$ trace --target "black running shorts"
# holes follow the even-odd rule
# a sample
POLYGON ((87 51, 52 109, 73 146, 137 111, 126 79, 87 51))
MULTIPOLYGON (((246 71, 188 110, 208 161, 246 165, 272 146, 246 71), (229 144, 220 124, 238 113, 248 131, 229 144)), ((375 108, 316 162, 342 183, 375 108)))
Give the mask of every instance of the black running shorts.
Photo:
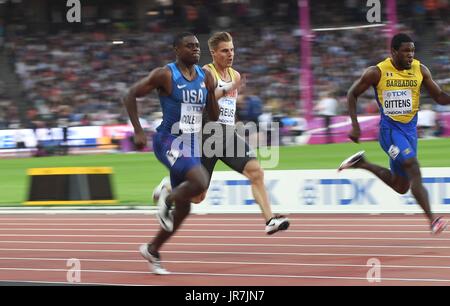
POLYGON ((245 140, 240 136, 237 133, 234 127, 235 126, 225 125, 217 123, 214 130, 211 133, 203 134, 202 141, 203 146, 202 151, 201 164, 205 167, 209 174, 209 180, 210 180, 216 163, 219 159, 232 169, 240 173, 243 173, 245 166, 251 160, 256 159, 256 155, 245 140))

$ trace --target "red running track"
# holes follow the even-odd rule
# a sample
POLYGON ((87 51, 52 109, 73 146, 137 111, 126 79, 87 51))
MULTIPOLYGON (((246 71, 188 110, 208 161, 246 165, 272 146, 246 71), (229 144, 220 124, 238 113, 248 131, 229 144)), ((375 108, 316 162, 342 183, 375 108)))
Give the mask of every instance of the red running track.
POLYGON ((165 266, 173 274, 164 276, 150 274, 146 261, 142 259, 138 251, 139 245, 150 240, 156 233, 159 227, 154 215, 140 214, 1 214, 0 219, 0 282, 68 283, 68 276, 79 276, 82 284, 156 285, 171 286, 243 286, 362 285, 450 285, 450 233, 446 232, 438 236, 432 236, 425 218, 421 215, 308 215, 290 214, 291 226, 287 231, 268 236, 263 232, 264 224, 260 215, 247 214, 205 215, 191 215, 183 226, 160 252, 165 266), (79 260, 79 266, 68 260, 73 258, 79 260), (380 270, 375 270, 379 262, 380 270))

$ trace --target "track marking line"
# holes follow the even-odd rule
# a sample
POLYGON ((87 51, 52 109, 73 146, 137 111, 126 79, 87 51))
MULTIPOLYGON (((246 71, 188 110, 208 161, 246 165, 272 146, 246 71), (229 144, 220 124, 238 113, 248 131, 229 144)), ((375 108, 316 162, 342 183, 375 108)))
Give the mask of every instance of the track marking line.
MULTIPOLYGON (((126 229, 110 228, 106 229, 90 228, 79 229, 79 228, 17 228, 1 228, 0 226, 0 231, 79 231, 109 231, 132 232, 146 232, 154 230, 153 228, 143 229, 126 229)), ((419 233, 425 233, 430 234, 430 230, 422 231, 417 231, 411 230, 411 231, 377 230, 332 230, 334 229, 326 230, 293 230, 289 229, 289 233, 355 233, 419 233)), ((262 230, 253 230, 231 229, 184 229, 184 231, 195 232, 234 232, 232 233, 241 232, 258 232, 262 233, 262 230)), ((440 235, 450 234, 450 232, 445 232, 440 235)))
MULTIPOLYGON (((339 245, 327 244, 268 244, 242 243, 187 243, 169 242, 164 245, 179 246, 230 246, 253 247, 268 247, 273 248, 274 246, 279 247, 314 247, 347 248, 398 248, 402 249, 406 248, 417 249, 450 249, 450 246, 429 246, 413 245, 415 246, 407 245, 367 245, 343 244, 339 245)), ((89 245, 130 245, 137 246, 145 242, 115 242, 93 241, 56 241, 14 240, 0 240, 0 243, 8 243, 31 244, 67 244, 74 245, 72 244, 89 245)))
MULTIPOLYGON (((66 285, 75 285, 73 286, 82 285, 94 285, 113 286, 144 286, 142 285, 135 284, 119 283, 110 283, 88 282, 72 283, 68 282, 53 281, 31 280, 0 280, 0 285, 3 283, 18 283, 37 284, 37 285, 41 284, 45 284, 66 285)), ((145 284, 145 286, 165 286, 163 285, 145 284)))
MULTIPOLYGON (((99 223, 95 224, 89 223, 34 223, 15 223, 1 222, 0 225, 27 226, 137 226, 148 227, 159 226, 159 223, 99 223)), ((422 227, 426 226, 425 222, 424 224, 367 224, 291 224, 291 227, 357 227, 422 227)), ((188 223, 183 224, 183 228, 191 226, 197 227, 201 227, 228 226, 232 225, 242 227, 250 227, 261 226, 261 222, 253 224, 243 223, 242 224, 236 223, 188 223)))
MULTIPOLYGON (((344 237, 322 236, 281 236, 279 235, 275 237, 269 236, 217 236, 213 235, 209 236, 191 235, 178 235, 173 238, 176 239, 224 239, 266 239, 270 240, 289 239, 324 240, 405 240, 409 241, 413 240, 422 241, 450 241, 450 238, 435 237, 430 235, 429 237, 344 237)), ((149 235, 100 235, 78 234, 26 234, 26 237, 86 237, 119 238, 143 238, 148 239, 149 235)), ((0 237, 24 237, 24 234, 0 234, 0 237)))
MULTIPOLYGON (((145 218, 118 217, 100 218, 90 218, 88 214, 85 218, 73 218, 49 217, 42 213, 43 217, 35 218, 18 218, 8 217, 4 218, 0 217, 0 221, 7 220, 41 221, 39 222, 46 221, 88 221, 118 221, 122 220, 127 221, 138 221, 147 222, 155 218, 152 214, 145 218)), ((292 221, 300 222, 315 221, 379 221, 384 221, 407 222, 411 221, 426 222, 426 217, 416 218, 379 218, 376 216, 372 217, 360 218, 311 218, 305 214, 300 217, 293 218, 288 215, 285 215, 292 221)), ((197 215, 190 215, 190 216, 187 222, 198 221, 253 221, 261 223, 262 217, 260 214, 255 214, 255 217, 249 218, 243 218, 239 217, 231 218, 203 218, 197 215)), ((445 218, 450 217, 449 215, 443 214, 441 215, 445 218)))
MULTIPOLYGON (((291 266, 331 267, 356 267, 367 268, 366 264, 361 265, 353 264, 337 264, 331 263, 327 264, 319 263, 300 263, 278 262, 264 262, 220 261, 210 261, 184 260, 164 260, 164 263, 177 264, 213 264, 236 265, 262 265, 266 266, 268 265, 291 266)), ((450 269, 450 266, 405 265, 387 265, 383 264, 383 269, 388 268, 422 269, 450 269)), ((16 257, 0 257, 0 260, 35 261, 62 261, 66 262, 68 258, 53 258, 31 257, 20 258, 16 257)), ((115 262, 138 263, 148 263, 144 260, 118 259, 101 259, 81 258, 77 258, 82 262, 115 262)))
MULTIPOLYGON (((207 276, 232 277, 242 277, 265 278, 282 278, 305 279, 329 279, 352 280, 362 280, 367 282, 367 277, 338 276, 328 276, 306 275, 299 275, 255 274, 244 274, 222 273, 185 272, 181 272, 171 271, 171 275, 163 276, 166 278, 173 278, 173 276, 182 275, 207 276)), ((89 273, 98 273, 121 274, 152 274, 147 271, 129 271, 123 270, 119 271, 115 270, 71 270, 72 272, 89 273)), ((415 281, 420 282, 450 282, 450 279, 444 279, 410 278, 380 278, 381 282, 386 281, 400 281, 411 282, 415 281)), ((0 271, 28 271, 51 272, 67 272, 67 269, 54 269, 32 268, 0 268, 0 271)))
MULTIPOLYGON (((171 253, 180 254, 181 251, 184 254, 212 254, 217 255, 221 254, 238 255, 271 255, 294 256, 341 256, 364 257, 368 256, 373 257, 399 257, 422 258, 450 258, 450 255, 430 255, 408 254, 376 254, 370 253, 366 254, 360 253, 323 253, 317 252, 313 253, 297 252, 236 252, 214 251, 199 251, 177 250, 175 251, 171 250, 167 250, 163 253, 171 253)), ((21 251, 44 252, 79 252, 81 253, 86 252, 93 253, 91 252, 108 253, 138 253, 138 250, 109 250, 87 249, 49 249, 19 248, 0 248, 0 251, 21 251)))

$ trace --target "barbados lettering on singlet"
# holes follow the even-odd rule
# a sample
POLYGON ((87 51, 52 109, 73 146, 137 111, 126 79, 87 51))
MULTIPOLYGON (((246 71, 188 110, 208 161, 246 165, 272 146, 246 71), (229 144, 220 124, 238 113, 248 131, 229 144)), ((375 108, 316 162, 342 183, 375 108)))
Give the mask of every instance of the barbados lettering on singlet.
MULTIPOLYGON (((228 92, 227 95, 222 97, 217 101, 219 106, 219 118, 217 122, 227 125, 235 125, 236 105, 237 97, 238 93, 236 89, 231 92, 228 92)), ((217 86, 216 88, 228 90, 232 87, 232 83, 234 82, 235 78, 235 73, 232 68, 228 68, 227 70, 231 78, 231 82, 226 82, 221 79, 218 73, 213 64, 208 64, 208 66, 213 72, 217 80, 217 86)))
POLYGON ((195 68, 197 76, 194 80, 190 81, 185 78, 179 70, 175 63, 171 63, 167 65, 171 70, 172 74, 172 93, 168 96, 160 96, 160 101, 163 112, 163 120, 161 124, 157 129, 159 131, 165 131, 177 135, 181 133, 185 134, 196 133, 200 132, 202 127, 202 117, 203 109, 206 103, 207 93, 205 82, 205 75, 203 71, 199 66, 195 65, 195 68))
POLYGON ((423 78, 420 68, 420 62, 414 59, 410 69, 404 70, 397 70, 393 65, 390 58, 386 59, 377 65, 381 72, 381 77, 379 82, 375 88, 375 95, 380 107, 381 119, 380 126, 395 127, 400 128, 401 130, 410 132, 415 131, 417 122, 417 113, 419 109, 420 88, 423 78))

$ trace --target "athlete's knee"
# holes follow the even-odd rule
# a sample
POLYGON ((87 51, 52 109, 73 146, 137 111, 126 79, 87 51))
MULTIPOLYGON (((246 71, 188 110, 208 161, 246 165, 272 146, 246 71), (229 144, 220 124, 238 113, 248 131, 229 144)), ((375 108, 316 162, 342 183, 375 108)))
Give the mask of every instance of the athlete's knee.
POLYGON ((397 192, 401 194, 403 194, 407 193, 410 188, 410 181, 407 177, 394 174, 393 179, 393 183, 392 188, 397 192))
POLYGON ((192 199, 197 198, 196 200, 199 200, 202 194, 206 192, 207 188, 207 183, 205 183, 202 179, 198 178, 200 179, 193 181, 191 181, 190 190, 193 197, 192 199))
POLYGON ((206 192, 208 188, 209 183, 208 176, 205 170, 205 175, 198 177, 198 183, 197 181, 199 191, 201 191, 198 193, 206 193, 206 192))
POLYGON ((208 174, 204 167, 200 167, 193 169, 189 172, 187 176, 189 183, 189 189, 192 197, 197 196, 206 191, 209 183, 208 174))
POLYGON ((191 199, 191 202, 197 204, 201 202, 205 199, 206 195, 206 191, 200 194, 201 195, 196 196, 191 199))
POLYGON ((416 158, 412 158, 405 160, 405 162, 403 163, 403 167, 410 178, 412 180, 416 179, 421 177, 420 167, 418 162, 416 158))
POLYGON ((248 162, 245 168, 244 169, 244 173, 251 182, 260 182, 264 180, 264 171, 256 160, 251 160, 253 161, 248 162))
POLYGON ((403 166, 406 169, 411 170, 419 169, 419 164, 417 159, 415 158, 411 158, 404 161, 403 166))
POLYGON ((405 186, 407 185, 401 185, 403 186, 398 186, 395 188, 396 192, 398 192, 400 194, 406 194, 409 190, 410 186, 409 185, 405 186))

